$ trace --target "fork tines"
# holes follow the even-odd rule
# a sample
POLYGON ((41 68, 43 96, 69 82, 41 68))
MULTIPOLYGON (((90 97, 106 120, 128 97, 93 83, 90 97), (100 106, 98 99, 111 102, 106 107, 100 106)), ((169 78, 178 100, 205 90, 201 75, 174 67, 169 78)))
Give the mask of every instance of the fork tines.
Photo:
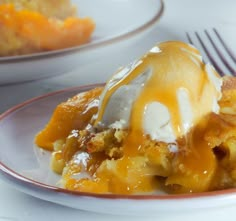
POLYGON ((236 76, 236 57, 234 53, 230 49, 219 33, 216 28, 214 28, 210 31, 204 30, 204 32, 202 35, 198 32, 194 32, 191 36, 189 33, 186 33, 187 38, 190 44, 192 44, 196 47, 200 49, 199 47, 201 47, 204 53, 208 59, 210 63, 214 66, 217 72, 222 76, 229 74, 232 75, 236 76))

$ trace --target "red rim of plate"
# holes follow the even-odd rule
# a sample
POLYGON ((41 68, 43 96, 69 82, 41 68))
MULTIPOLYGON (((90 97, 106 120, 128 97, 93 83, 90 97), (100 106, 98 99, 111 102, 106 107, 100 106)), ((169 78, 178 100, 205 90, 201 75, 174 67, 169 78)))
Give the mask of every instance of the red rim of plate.
MULTIPOLYGON (((111 194, 101 194, 85 192, 73 191, 53 186, 49 185, 33 180, 22 175, 16 172, 1 162, 0 163, 0 173, 8 180, 15 183, 19 183, 24 184, 25 188, 29 187, 35 189, 35 190, 40 189, 44 191, 47 191, 72 195, 76 197, 90 197, 104 199, 119 199, 142 200, 179 200, 194 199, 202 197, 206 197, 227 196, 234 194, 236 194, 236 188, 200 193, 185 194, 167 195, 153 195, 149 194, 133 195, 111 194)), ((67 92, 74 91, 77 93, 92 89, 92 88, 104 86, 104 84, 95 84, 91 85, 88 85, 70 88, 53 92, 40 96, 33 98, 15 106, 11 108, 2 114, 0 116, 0 122, 21 108, 33 103, 38 100, 42 100, 47 97, 49 97, 67 92)))

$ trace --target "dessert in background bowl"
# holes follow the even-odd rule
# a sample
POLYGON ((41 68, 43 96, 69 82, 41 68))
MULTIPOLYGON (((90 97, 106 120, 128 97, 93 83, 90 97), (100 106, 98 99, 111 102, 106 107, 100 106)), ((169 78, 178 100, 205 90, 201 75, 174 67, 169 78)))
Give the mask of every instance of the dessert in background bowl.
MULTIPOLYGON (((59 0, 55 6, 53 1, 26 1, 2 0, 0 3, 1 38, 0 49, 0 84, 14 83, 28 81, 63 74, 83 66, 88 66, 102 57, 104 61, 110 64, 111 71, 115 69, 119 65, 127 63, 128 58, 125 56, 128 50, 132 57, 137 56, 137 51, 133 46, 138 42, 140 43, 145 35, 154 28, 162 14, 163 10, 163 4, 161 0, 152 0, 148 2, 143 0, 139 0, 134 3, 134 0, 118 1, 112 2, 107 0, 95 1, 71 0, 59 0), (116 53, 120 61, 111 60, 111 54, 116 53), (99 5, 99 7, 94 7, 94 5, 99 5), (142 11, 143 16, 139 16, 142 11)), ((82 77, 84 73, 79 73, 82 77)))
POLYGON ((32 1, 18 0, 19 1, 11 0, 0 0, 0 21, 1 25, 0 48, 0 56, 8 56, 28 54, 40 52, 56 50, 81 45, 89 42, 95 27, 94 21, 90 18, 80 18, 76 17, 76 8, 71 5, 70 1, 66 0, 61 0, 56 2, 51 0, 45 1, 40 1, 36 0, 32 1))

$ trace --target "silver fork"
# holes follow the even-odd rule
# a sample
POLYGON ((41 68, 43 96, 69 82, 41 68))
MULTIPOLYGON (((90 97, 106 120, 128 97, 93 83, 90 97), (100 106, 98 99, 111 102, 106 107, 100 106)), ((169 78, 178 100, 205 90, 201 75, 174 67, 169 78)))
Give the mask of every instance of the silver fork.
POLYGON ((204 61, 208 60, 215 68, 218 73, 222 76, 227 75, 231 75, 236 76, 236 57, 235 55, 229 47, 221 36, 219 32, 216 28, 213 28, 213 29, 209 31, 206 30, 205 29, 203 33, 195 32, 191 34, 190 33, 186 33, 187 38, 190 44, 194 45, 196 47, 201 51, 204 52, 205 56, 204 61))

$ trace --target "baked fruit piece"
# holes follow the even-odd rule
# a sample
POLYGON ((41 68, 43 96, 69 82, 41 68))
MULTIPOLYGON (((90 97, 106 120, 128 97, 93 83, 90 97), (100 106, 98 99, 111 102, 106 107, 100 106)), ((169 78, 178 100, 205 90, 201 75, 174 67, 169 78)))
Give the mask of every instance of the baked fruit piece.
POLYGON ((92 34, 95 28, 95 25, 92 19, 88 18, 79 18, 75 17, 75 8, 71 5, 69 1, 33 1, 0 1, 0 3, 10 3, 8 4, 0 4, 0 22, 1 24, 0 29, 1 33, 0 38, 0 56, 7 56, 54 50, 77 46, 89 42, 92 34))
POLYGON ((39 146, 51 151, 53 150, 54 144, 57 140, 65 140, 72 130, 82 130, 89 122, 92 116, 96 113, 97 109, 96 103, 99 96, 103 88, 96 88, 87 92, 83 92, 75 96, 60 104, 56 107, 52 116, 50 120, 43 130, 38 133, 35 139, 35 141, 39 146))
POLYGON ((124 145, 127 134, 127 130, 112 129, 100 130, 89 127, 92 116, 97 110, 97 105, 89 112, 85 111, 91 103, 96 104, 96 100, 101 92, 101 88, 95 89, 81 94, 59 105, 56 109, 48 125, 36 136, 36 144, 44 148, 52 150, 54 148, 52 159, 52 169, 58 173, 63 175, 60 184, 65 188, 72 190, 87 192, 129 194, 155 191, 160 189, 170 193, 183 193, 208 191, 228 188, 236 186, 236 113, 234 105, 236 100, 236 78, 225 77, 222 89, 222 97, 219 103, 221 112, 220 114, 216 114, 212 113, 205 117, 188 135, 199 141, 198 151, 207 144, 209 148, 200 150, 200 162, 195 162, 191 160, 191 154, 196 154, 193 149, 192 153, 187 151, 181 153, 173 151, 174 147, 167 143, 154 141, 147 135, 144 139, 144 143, 136 155, 131 157, 126 155, 124 151, 124 145), (208 168, 207 174, 200 176, 195 174, 196 171, 201 170, 202 164, 208 168), (188 158, 183 157, 188 154, 188 158))

